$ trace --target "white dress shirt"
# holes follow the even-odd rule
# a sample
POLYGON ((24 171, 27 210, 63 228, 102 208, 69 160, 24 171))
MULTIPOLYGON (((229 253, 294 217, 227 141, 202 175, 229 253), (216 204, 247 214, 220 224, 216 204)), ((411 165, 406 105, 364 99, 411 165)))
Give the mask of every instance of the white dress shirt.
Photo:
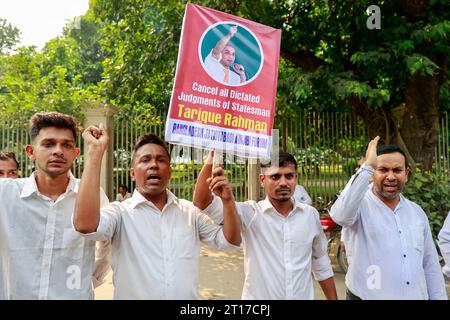
POLYGON ((336 222, 344 227, 346 234, 346 249, 351 258, 346 278, 346 285, 351 292, 363 299, 447 299, 444 279, 441 272, 436 249, 434 245, 427 217, 423 210, 416 204, 408 200, 401 195, 400 201, 394 210, 385 205, 372 191, 368 190, 369 180, 375 170, 368 166, 363 166, 351 179, 331 209, 331 216, 336 222))
MULTIPOLYGON (((78 185, 78 181, 70 173, 70 180, 65 193, 55 201, 41 194, 37 187, 34 172, 29 178, 17 179, 0 179, 0 299, 89 299, 93 297, 91 277, 93 276, 101 281, 102 275, 93 275, 95 242, 87 241, 73 230, 71 219, 73 213, 78 185)), ((109 202, 102 190, 102 205, 109 202)), ((97 267, 98 272, 103 272, 106 267, 97 267)))
POLYGON ((236 247, 226 241, 221 226, 213 222, 209 217, 202 213, 189 201, 177 198, 167 189, 168 201, 161 211, 151 202, 135 190, 132 197, 122 202, 113 202, 107 208, 102 208, 100 222, 96 232, 82 235, 88 239, 97 240, 112 240, 112 261, 114 292, 114 299, 198 299, 198 284, 200 241, 218 248, 236 247))
POLYGON ((228 69, 229 77, 228 84, 235 86, 240 84, 241 82, 240 76, 229 68, 226 68, 220 63, 222 57, 220 53, 219 59, 215 59, 212 55, 212 50, 205 59, 204 64, 207 70, 208 74, 220 83, 224 83, 225 71, 228 69))
POLYGON ((442 270, 446 277, 450 277, 450 212, 449 212, 446 218, 443 226, 439 233, 438 237, 440 250, 445 262, 445 264, 442 270))
MULTIPOLYGON (((311 206, 295 201, 294 207, 287 217, 278 213, 267 198, 258 202, 254 201, 238 202, 236 205, 241 222, 244 251, 244 265, 245 277, 242 298, 248 300, 292 300, 296 299, 309 300, 314 299, 314 293, 311 272, 313 272, 315 279, 319 281, 325 280, 333 276, 333 272, 327 250, 327 240, 321 226, 318 212, 311 206)), ((217 222, 223 219, 223 209, 222 202, 215 196, 212 204, 203 211, 217 222)))

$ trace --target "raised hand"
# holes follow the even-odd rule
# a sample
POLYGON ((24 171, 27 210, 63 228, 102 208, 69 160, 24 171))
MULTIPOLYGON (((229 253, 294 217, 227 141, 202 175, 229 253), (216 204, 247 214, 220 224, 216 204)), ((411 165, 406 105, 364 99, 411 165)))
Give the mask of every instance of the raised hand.
POLYGON ((229 33, 231 36, 232 38, 237 32, 237 26, 232 26, 230 29, 229 33))
POLYGON ((224 201, 233 200, 234 198, 232 188, 229 184, 226 176, 225 175, 222 167, 216 167, 212 172, 212 177, 207 179, 207 183, 209 184, 209 188, 214 194, 218 196, 224 201))
POLYGON ((372 168, 376 169, 377 165, 377 147, 380 137, 378 136, 369 142, 368 147, 366 153, 366 159, 365 164, 372 167, 372 168))
POLYGON ((100 123, 98 127, 92 125, 85 129, 82 135, 83 138, 90 149, 94 149, 93 148, 101 150, 103 152, 105 151, 108 145, 109 139, 108 132, 105 126, 101 123, 100 123))

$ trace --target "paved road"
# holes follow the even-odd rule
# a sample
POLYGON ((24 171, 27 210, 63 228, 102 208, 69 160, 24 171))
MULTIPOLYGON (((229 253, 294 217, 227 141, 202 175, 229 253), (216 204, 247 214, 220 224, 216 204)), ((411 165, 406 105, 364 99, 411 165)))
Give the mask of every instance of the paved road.
MULTIPOLYGON (((244 276, 243 271, 243 259, 242 250, 232 250, 224 251, 212 250, 203 245, 201 248, 199 284, 201 299, 226 300, 239 300, 241 294, 244 276)), ((95 290, 95 299, 112 299, 113 293, 113 287, 110 273, 105 284, 95 290)), ((335 273, 335 282, 337 289, 339 299, 345 299, 345 292, 344 275, 339 268, 331 256, 335 273)), ((315 300, 321 300, 325 299, 319 284, 314 280, 315 300)), ((447 295, 450 297, 450 281, 446 281, 447 295)))

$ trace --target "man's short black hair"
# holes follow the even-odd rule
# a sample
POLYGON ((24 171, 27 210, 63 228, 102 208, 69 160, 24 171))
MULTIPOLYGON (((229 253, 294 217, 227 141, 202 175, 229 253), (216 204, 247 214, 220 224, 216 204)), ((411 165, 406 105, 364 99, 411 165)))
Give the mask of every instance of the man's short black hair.
POLYGON ((395 153, 397 152, 403 155, 403 156, 405 160, 405 168, 409 168, 409 166, 405 152, 399 147, 395 145, 391 144, 386 145, 384 144, 378 144, 377 147, 377 156, 379 156, 385 154, 395 153))
POLYGON ((14 161, 16 165, 16 169, 20 168, 19 167, 19 162, 17 160, 14 152, 4 151, 0 151, 0 160, 3 161, 12 160, 14 161))
MULTIPOLYGON (((297 170, 297 162, 292 154, 282 151, 278 153, 278 166, 280 167, 284 167, 290 164, 293 164, 295 168, 296 172, 297 170)), ((270 162, 267 164, 261 164, 261 168, 268 168, 272 166, 272 163, 270 162)))
POLYGON ((125 184, 121 184, 120 183, 119 188, 124 188, 127 192, 128 190, 128 189, 126 185, 125 184))
POLYGON ((33 142, 39 133, 41 129, 49 127, 54 127, 62 129, 68 129, 72 132, 74 137, 75 142, 77 138, 77 133, 81 131, 81 127, 74 117, 64 114, 57 112, 40 112, 33 115, 30 120, 29 125, 30 129, 29 133, 31 142, 33 142))
POLYGON ((143 146, 147 144, 156 144, 164 148, 170 160, 170 156, 166 142, 158 136, 154 134, 147 134, 139 137, 135 145, 132 155, 132 165, 134 164, 135 156, 136 152, 143 146))

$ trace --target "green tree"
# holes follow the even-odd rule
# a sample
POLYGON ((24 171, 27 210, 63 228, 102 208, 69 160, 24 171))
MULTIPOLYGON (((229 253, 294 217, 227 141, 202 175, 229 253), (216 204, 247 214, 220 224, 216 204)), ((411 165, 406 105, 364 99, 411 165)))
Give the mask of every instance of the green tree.
POLYGON ((66 25, 63 32, 65 38, 74 40, 76 44, 75 46, 77 51, 80 62, 77 68, 77 73, 81 76, 80 81, 83 87, 99 84, 102 80, 103 67, 102 63, 106 56, 104 51, 101 46, 99 31, 100 27, 93 14, 92 10, 89 10, 85 15, 75 18, 66 25))
POLYGON ((20 32, 19 29, 12 25, 5 19, 0 18, 0 53, 11 49, 16 45, 19 40, 20 36, 20 32))
POLYGON ((102 79, 103 68, 102 63, 104 56, 98 38, 98 26, 92 14, 89 12, 83 16, 74 19, 65 26, 63 36, 57 37, 47 42, 41 52, 36 51, 36 47, 21 47, 12 53, 0 56, 0 111, 3 117, 9 116, 19 121, 24 121, 34 112, 45 110, 55 110, 81 117, 81 106, 96 105, 103 100, 99 93, 98 84, 102 79))
POLYGON ((438 122, 440 111, 450 109, 450 91, 447 73, 449 45, 448 38, 450 29, 449 14, 445 6, 448 2, 440 0, 419 1, 415 0, 380 1, 381 17, 381 30, 371 30, 367 28, 367 9, 371 1, 307 1, 267 1, 204 1, 213 7, 282 29, 282 40, 281 55, 287 63, 280 68, 280 85, 290 86, 291 94, 283 89, 281 101, 284 106, 299 105, 315 108, 339 109, 349 108, 362 117, 371 136, 380 135, 385 143, 395 143, 407 149, 409 157, 422 163, 425 168, 430 168, 438 135, 438 122))
POLYGON ((121 1, 96 0, 91 2, 91 7, 101 26, 101 45, 108 57, 103 61, 104 73, 104 79, 101 85, 102 92, 106 95, 111 103, 128 112, 134 112, 152 117, 154 109, 166 110, 168 105, 175 71, 180 30, 184 9, 184 2, 171 0, 163 2, 158 1, 125 0, 121 1))
MULTIPOLYGON (((366 11, 371 2, 360 0, 342 0, 338 1, 320 0, 253 0, 203 0, 200 4, 281 29, 282 35, 277 114, 284 117, 302 108, 316 110, 351 110, 363 119, 370 136, 380 135, 384 143, 395 143, 403 147, 407 152, 409 159, 422 163, 425 168, 430 169, 438 136, 438 122, 441 110, 450 110, 450 87, 447 75, 449 45, 448 38, 450 29, 449 14, 444 0, 404 0, 382 1, 378 3, 381 10, 381 29, 371 30, 367 28, 368 15, 366 11)), ((114 104, 132 110, 167 109, 174 76, 181 24, 185 5, 184 1, 125 0, 121 1, 93 0, 90 5, 101 26, 102 46, 109 56, 104 61, 104 80, 101 85, 106 95, 114 104)))
MULTIPOLYGON (((10 116, 18 121, 24 121, 33 113, 40 111, 47 111, 54 110, 71 114, 78 114, 84 98, 81 91, 75 86, 71 80, 71 70, 60 64, 49 65, 49 61, 55 58, 46 53, 42 53, 36 52, 34 47, 23 47, 18 49, 16 53, 0 59, 0 112, 3 117, 10 116)), ((61 45, 58 39, 46 45, 46 51, 50 47, 61 45)))

